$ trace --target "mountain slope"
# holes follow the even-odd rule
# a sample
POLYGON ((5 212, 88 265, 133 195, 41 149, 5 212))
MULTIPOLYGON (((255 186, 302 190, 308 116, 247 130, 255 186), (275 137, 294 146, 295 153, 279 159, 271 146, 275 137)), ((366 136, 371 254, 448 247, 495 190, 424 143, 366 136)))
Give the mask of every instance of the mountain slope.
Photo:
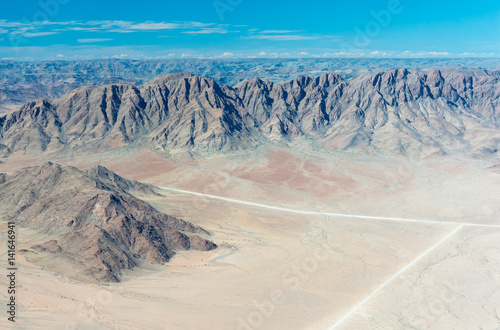
POLYGON ((458 152, 484 156, 496 154, 500 140, 499 125, 500 75, 498 71, 484 71, 464 72, 435 70, 427 72, 400 69, 361 76, 346 80, 333 72, 315 78, 303 77, 278 84, 255 79, 243 81, 234 86, 220 86, 212 79, 180 73, 159 77, 143 85, 109 85, 77 89, 54 101, 42 100, 26 104, 19 110, 0 118, 0 151, 5 156, 60 151, 65 149, 98 152, 136 143, 145 143, 154 149, 167 151, 190 150, 204 154, 250 149, 261 143, 294 143, 305 141, 330 149, 346 149, 380 151, 400 154, 413 153, 441 153, 458 152))
POLYGON ((62 260, 78 270, 85 276, 98 281, 119 281, 124 269, 133 269, 140 258, 154 264, 168 262, 177 250, 193 249, 206 251, 216 248, 215 244, 199 236, 208 234, 204 229, 179 219, 159 212, 145 202, 133 196, 128 192, 140 190, 147 192, 150 186, 127 180, 100 166, 84 172, 70 166, 66 167, 50 163, 41 166, 25 168, 11 175, 2 175, 0 182, 0 218, 9 221, 15 221, 17 226, 28 228, 36 233, 43 240, 31 248, 40 253, 47 253, 62 260))

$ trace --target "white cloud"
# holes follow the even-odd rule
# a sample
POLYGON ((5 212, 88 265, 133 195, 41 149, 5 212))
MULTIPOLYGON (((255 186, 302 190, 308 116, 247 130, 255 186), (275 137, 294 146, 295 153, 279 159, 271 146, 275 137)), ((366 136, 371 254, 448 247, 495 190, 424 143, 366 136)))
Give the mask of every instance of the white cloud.
POLYGON ((231 52, 225 52, 221 55, 215 57, 231 57, 235 55, 231 52))
POLYGON ((23 23, 19 22, 9 22, 5 20, 0 20, 0 26, 3 27, 18 27, 23 26, 23 23))
POLYGON ((56 57, 61 58, 65 56, 62 54, 58 54, 56 57))
MULTIPOLYGON (((91 32, 99 32, 100 30, 100 28, 96 27, 85 27, 76 26, 72 27, 69 27, 65 30, 74 31, 91 32)), ((59 31, 66 31, 63 29, 59 29, 59 31)))
POLYGON ((146 22, 144 23, 132 24, 132 25, 128 27, 128 29, 135 30, 165 30, 178 29, 182 27, 182 25, 175 23, 168 23, 162 22, 158 23, 152 22, 146 22))
POLYGON ((210 30, 210 26, 216 26, 216 23, 205 23, 189 21, 181 22, 157 22, 151 21, 139 22, 116 20, 101 20, 79 21, 55 22, 57 21, 31 22, 12 22, 4 20, 0 20, 0 28, 8 28, 12 29, 11 31, 4 29, 0 29, 0 35, 2 32, 9 33, 7 32, 22 34, 27 32, 46 33, 51 33, 67 31, 96 32, 121 33, 142 32, 151 32, 167 30, 185 30, 192 29, 194 33, 206 34, 211 33, 225 33, 228 31, 220 27, 225 26, 229 26, 220 24, 213 28, 215 30, 210 30), (43 29, 44 32, 38 32, 43 29))
POLYGON ((267 55, 267 53, 262 51, 257 55, 259 56, 263 56, 267 55))
POLYGON ((134 30, 126 29, 121 29, 119 28, 117 29, 113 29, 105 31, 105 32, 114 33, 133 33, 138 31, 134 30))
POLYGON ((92 21, 83 21, 78 23, 78 25, 89 27, 89 26, 94 27, 96 27, 102 29, 109 29, 119 27, 126 28, 124 27, 129 27, 135 23, 130 21, 112 20, 94 20, 92 21))
POLYGON ((22 36, 28 38, 38 37, 52 35, 59 33, 57 32, 26 32, 22 33, 22 36))
POLYGON ((485 56, 489 57, 496 56, 496 54, 492 52, 490 53, 480 53, 467 52, 460 54, 457 56, 466 57, 485 57, 485 56))
POLYGON ((33 22, 33 24, 44 25, 63 25, 61 26, 68 25, 72 25, 79 24, 79 22, 74 20, 70 21, 65 21, 61 22, 55 21, 37 21, 33 22))
POLYGON ((421 57, 432 56, 430 57, 437 56, 446 56, 453 55, 447 52, 428 51, 419 51, 417 52, 405 52, 405 55, 416 57, 421 57))
MULTIPOLYGON (((185 22, 182 24, 192 27, 205 27, 212 26, 215 24, 213 23, 207 23, 195 22, 191 21, 189 22, 185 22)), ((230 26, 227 24, 220 24, 220 26, 230 26)))
POLYGON ((370 54, 370 55, 377 56, 386 56, 389 55, 385 52, 376 51, 372 51, 370 54))
POLYGON ((274 35, 268 34, 266 35, 254 35, 246 37, 244 38, 247 39, 256 39, 263 40, 282 41, 286 41, 305 40, 312 40, 320 38, 316 36, 295 35, 285 34, 274 35))
POLYGON ((362 57, 365 55, 364 52, 345 52, 341 51, 339 52, 328 53, 324 53, 323 52, 322 57, 362 57))
POLYGON ((93 43, 109 41, 113 40, 114 39, 104 38, 88 38, 86 39, 77 39, 77 42, 80 43, 93 43))
POLYGON ((450 55, 450 53, 446 52, 437 52, 434 51, 430 52, 425 52, 426 55, 441 56, 450 55))
POLYGON ((228 33, 228 30, 221 28, 202 28, 201 30, 195 31, 185 31, 181 33, 192 34, 224 34, 228 33))
POLYGON ((301 31, 293 30, 265 30, 260 33, 265 34, 287 34, 299 32, 301 31))

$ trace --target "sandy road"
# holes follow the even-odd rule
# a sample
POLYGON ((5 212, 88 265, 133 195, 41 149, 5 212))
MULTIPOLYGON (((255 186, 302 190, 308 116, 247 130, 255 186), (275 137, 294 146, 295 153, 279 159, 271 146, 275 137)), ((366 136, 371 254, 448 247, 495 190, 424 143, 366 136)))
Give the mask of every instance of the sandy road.
POLYGON ((357 215, 337 213, 310 211, 301 210, 269 205, 230 198, 207 194, 200 193, 191 191, 168 187, 158 187, 164 190, 203 197, 219 200, 256 207, 263 208, 292 213, 313 215, 330 216, 341 217, 346 218, 367 219, 383 221, 412 222, 423 223, 442 224, 449 225, 470 226, 485 227, 500 228, 500 225, 490 224, 463 223, 459 222, 434 220, 419 219, 399 218, 377 216, 357 215))
POLYGON ((372 292, 361 301, 355 305, 352 309, 336 322, 329 330, 335 329, 344 321, 350 316, 356 312, 356 310, 381 290, 393 280, 403 273, 436 248, 460 230, 465 225, 460 225, 441 239, 435 244, 429 248, 402 268, 379 286, 372 292))

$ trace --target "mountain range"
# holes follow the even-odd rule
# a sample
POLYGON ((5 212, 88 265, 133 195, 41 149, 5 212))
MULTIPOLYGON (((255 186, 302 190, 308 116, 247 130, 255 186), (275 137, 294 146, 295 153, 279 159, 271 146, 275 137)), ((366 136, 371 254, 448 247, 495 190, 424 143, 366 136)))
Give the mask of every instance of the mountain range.
POLYGON ((0 118, 0 153, 4 157, 66 151, 99 152, 140 143, 156 150, 171 152, 183 150, 206 154, 244 150, 266 143, 286 145, 309 143, 328 150, 359 150, 375 152, 434 154, 461 153, 488 157, 497 153, 500 140, 499 121, 500 71, 458 71, 436 70, 423 72, 418 70, 397 69, 345 79, 334 73, 327 73, 315 78, 306 76, 280 83, 265 81, 256 78, 242 81, 234 86, 220 85, 213 79, 185 73, 177 73, 159 77, 140 85, 122 83, 78 88, 54 100, 42 99, 24 104, 21 108, 0 118))
POLYGON ((119 59, 79 61, 23 61, 0 60, 0 113, 9 111, 18 105, 40 98, 57 98, 74 89, 88 85, 99 86, 112 83, 120 83, 141 84, 158 76, 179 72, 189 72, 193 74, 212 78, 222 85, 234 85, 246 79, 258 78, 279 83, 306 75, 316 77, 328 72, 337 73, 347 78, 405 67, 411 69, 427 70, 435 68, 443 68, 457 70, 500 69, 500 60, 493 58, 410 58, 403 59, 379 58, 267 58, 245 59, 186 59, 129 60, 119 59))

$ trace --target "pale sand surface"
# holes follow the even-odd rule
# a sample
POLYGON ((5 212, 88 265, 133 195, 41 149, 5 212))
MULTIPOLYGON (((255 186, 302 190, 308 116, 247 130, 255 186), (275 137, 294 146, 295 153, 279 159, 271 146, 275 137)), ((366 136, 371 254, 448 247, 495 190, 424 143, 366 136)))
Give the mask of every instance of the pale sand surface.
POLYGON ((500 231, 482 228, 464 228, 439 249, 396 280, 375 296, 341 325, 338 329, 378 329, 401 328, 405 325, 409 328, 418 329, 499 329, 500 325, 500 231))
MULTIPOLYGON (((19 270, 19 328, 63 329, 67 326, 80 329, 237 329, 242 318, 253 329, 328 329, 385 281, 454 229, 456 225, 405 223, 294 214, 166 191, 165 196, 147 200, 160 210, 198 224, 212 232, 212 239, 221 248, 210 252, 181 252, 166 266, 146 266, 129 274, 122 283, 105 285, 80 283, 23 260, 19 270), (280 291, 281 304, 268 305, 275 291, 280 291), (261 319, 257 305, 264 304, 267 308, 261 319)), ((270 152, 260 151, 248 157, 215 158, 202 161, 179 155, 171 161, 147 151, 136 154, 67 159, 59 162, 85 168, 99 163, 124 176, 161 186, 168 186, 266 204, 305 210, 491 224, 500 224, 499 210, 500 176, 490 169, 490 163, 448 158, 444 160, 428 159, 419 164, 407 160, 347 155, 293 155, 281 149, 270 152)), ((468 227, 462 229, 391 282, 361 306, 340 325, 339 329, 384 329, 391 328, 474 329, 480 324, 489 329, 498 322, 500 281, 499 275, 500 229, 468 227)), ((21 165, 36 162, 23 159, 0 164, 0 172, 9 172, 21 165)), ((20 248, 28 247, 34 237, 19 229, 20 248)), ((5 233, 0 251, 5 260, 5 233)), ((0 287, 5 287, 5 278, 0 276, 0 287)))

